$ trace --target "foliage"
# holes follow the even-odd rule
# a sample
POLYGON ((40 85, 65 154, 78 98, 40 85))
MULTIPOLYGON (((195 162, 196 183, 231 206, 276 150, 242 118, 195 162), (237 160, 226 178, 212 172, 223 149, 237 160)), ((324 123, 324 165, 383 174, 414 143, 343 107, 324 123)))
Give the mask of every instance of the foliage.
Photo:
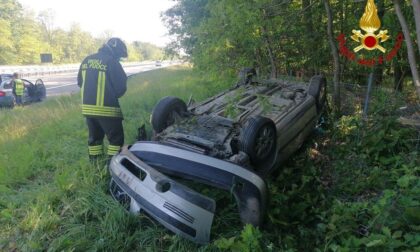
POLYGON ((164 57, 163 53, 161 49, 162 48, 158 48, 152 44, 149 43, 135 42, 134 41, 133 46, 136 50, 137 54, 142 56, 145 59, 163 59, 164 57))
MULTIPOLYGON (((103 167, 89 165, 87 158, 86 146, 87 130, 83 119, 80 115, 79 94, 49 99, 41 104, 36 104, 26 107, 0 111, 1 131, 6 133, 0 135, 0 226, 0 250, 22 250, 26 251, 57 250, 104 250, 119 251, 147 247, 155 251, 163 246, 167 247, 178 238, 168 235, 165 229, 145 217, 139 218, 127 214, 107 195, 109 176, 103 167)), ((149 115, 155 103, 163 96, 171 94, 186 99, 193 93, 196 99, 201 100, 217 91, 217 87, 208 85, 207 81, 196 77, 192 78, 189 70, 173 68, 145 73, 130 80, 127 94, 121 103, 125 116, 124 125, 127 142, 134 142, 136 130, 142 122, 146 123, 150 133, 149 115)), ((182 247, 186 244, 182 239, 182 247)))
MULTIPOLYGON (((0 130, 7 133, 0 136, 0 251, 90 251, 94 250, 119 251, 303 251, 382 251, 386 250, 405 251, 415 251, 420 245, 419 226, 420 198, 419 168, 417 132, 396 122, 394 110, 400 105, 393 99, 375 99, 367 121, 357 113, 343 117, 338 122, 329 122, 324 131, 318 130, 292 158, 280 167, 268 180, 270 199, 267 208, 266 224, 259 228, 241 224, 233 197, 226 192, 206 187, 193 186, 216 200, 217 210, 212 229, 212 241, 209 245, 199 246, 173 234, 145 215, 134 216, 125 212, 108 194, 109 175, 103 167, 89 164, 85 145, 87 134, 83 119, 80 115, 79 94, 49 99, 42 103, 26 107, 0 111, 0 130)), ((134 141, 137 128, 144 122, 150 134, 149 116, 155 103, 163 96, 174 95, 186 99, 193 93, 196 100, 202 100, 229 86, 227 82, 213 85, 199 73, 183 67, 146 72, 130 78, 127 95, 120 100, 125 116, 124 124, 126 144, 134 141)), ((382 93, 373 93, 374 97, 381 97, 382 93)))
MULTIPOLYGON (((96 52, 103 43, 113 35, 109 33, 100 38, 95 38, 90 34, 84 31, 78 24, 73 24, 70 28, 68 32, 54 27, 54 12, 51 10, 43 10, 35 17, 33 13, 26 11, 17 0, 5 0, 0 2, 0 51, 2 52, 0 56, 0 65, 15 64, 36 64, 40 63, 40 53, 52 53, 54 64, 65 63, 75 63, 80 61, 89 54, 96 52)), ((153 60, 163 59, 165 57, 163 49, 149 43, 135 42, 128 44, 129 57, 128 61, 153 60)))
POLYGON ((244 226, 244 227, 239 237, 232 237, 228 239, 224 238, 215 241, 214 244, 219 248, 223 250, 235 251, 242 252, 259 252, 263 251, 260 244, 260 241, 262 237, 262 233, 256 228, 249 224, 244 226))
POLYGON ((420 210, 418 194, 420 190, 420 184, 418 180, 419 167, 418 153, 408 141, 416 137, 410 129, 402 128, 393 117, 387 118, 375 117, 372 121, 364 122, 358 117, 344 118, 338 125, 342 129, 334 138, 346 142, 348 146, 335 149, 334 158, 338 164, 330 178, 341 186, 333 188, 330 193, 336 197, 332 205, 332 216, 327 227, 327 236, 330 247, 340 251, 355 248, 375 248, 379 251, 386 249, 392 250, 396 249, 400 250, 420 246, 420 237, 417 233, 419 223, 418 214, 420 210))
POLYGON ((0 64, 5 64, 9 59, 14 58, 14 56, 12 50, 13 50, 12 35, 11 29, 10 22, 4 19, 0 19, 0 28, 1 26, 0 33, 0 49, 2 53, 0 55, 0 64))
POLYGON ((208 1, 208 0, 186 0, 181 3, 176 4, 173 8, 167 10, 163 16, 163 20, 167 25, 171 34, 176 35, 176 39, 172 41, 167 50, 173 53, 181 48, 188 54, 191 54, 195 44, 197 40, 196 36, 190 31, 197 30, 200 23, 202 19, 208 16, 208 12, 205 7, 208 1))
MULTIPOLYGON (((243 67, 255 67, 261 76, 274 76, 287 75, 302 76, 308 80, 312 75, 322 73, 330 78, 333 69, 326 28, 327 22, 325 10, 322 1, 306 0, 297 1, 271 0, 256 0, 252 1, 230 0, 202 0, 198 1, 186 0, 177 0, 175 5, 164 13, 163 19, 168 28, 170 33, 175 39, 167 49, 171 51, 177 50, 187 53, 195 68, 202 70, 206 74, 213 75, 217 74, 220 79, 233 75, 243 67)), ((373 68, 360 65, 343 57, 339 58, 343 70, 339 73, 343 82, 365 85, 368 73, 372 71, 376 74, 377 84, 392 86, 393 81, 395 86, 407 76, 408 67, 406 47, 402 46, 398 55, 393 61, 373 68)), ((359 44, 351 40, 352 30, 359 29, 359 20, 365 9, 366 1, 357 1, 347 0, 341 1, 329 0, 332 9, 334 24, 333 37, 337 37, 341 33, 347 37, 346 47, 352 49, 359 44)), ((401 30, 391 0, 376 1, 381 21, 381 29, 387 29, 391 38, 382 44, 389 52, 395 43, 396 36, 401 30)), ((415 30, 413 14, 409 1, 403 1, 402 7, 414 35, 415 30)), ((376 58, 383 54, 377 50, 372 51, 362 50, 357 55, 362 58, 376 58)))
POLYGON ((265 114, 269 112, 271 110, 272 106, 270 102, 269 96, 265 95, 258 94, 257 97, 258 102, 262 109, 262 113, 265 114))
POLYGON ((225 99, 226 106, 224 110, 224 115, 229 118, 232 119, 236 119, 236 117, 240 114, 241 110, 237 108, 237 104, 243 96, 245 89, 242 87, 241 87, 234 91, 234 93, 230 96, 226 96, 225 99))

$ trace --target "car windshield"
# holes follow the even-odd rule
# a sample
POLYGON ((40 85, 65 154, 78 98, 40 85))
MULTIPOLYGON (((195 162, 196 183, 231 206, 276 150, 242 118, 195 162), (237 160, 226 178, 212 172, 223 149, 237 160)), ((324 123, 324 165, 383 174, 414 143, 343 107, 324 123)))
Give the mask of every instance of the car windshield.
POLYGON ((2 81, 0 85, 0 88, 3 89, 12 89, 11 80, 12 79, 9 79, 2 81))
POLYGON ((6 74, 1 74, 0 77, 0 81, 4 81, 7 80, 12 79, 12 75, 6 74))

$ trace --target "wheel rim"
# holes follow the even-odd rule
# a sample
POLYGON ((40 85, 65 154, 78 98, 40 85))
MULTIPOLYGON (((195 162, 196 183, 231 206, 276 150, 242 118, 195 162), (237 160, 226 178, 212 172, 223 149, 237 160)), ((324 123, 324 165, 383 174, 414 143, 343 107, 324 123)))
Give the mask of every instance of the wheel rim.
POLYGON ((266 125, 259 131, 258 136, 256 139, 255 150, 256 157, 261 160, 262 159, 266 158, 271 152, 274 145, 275 137, 275 133, 273 129, 270 125, 266 125))

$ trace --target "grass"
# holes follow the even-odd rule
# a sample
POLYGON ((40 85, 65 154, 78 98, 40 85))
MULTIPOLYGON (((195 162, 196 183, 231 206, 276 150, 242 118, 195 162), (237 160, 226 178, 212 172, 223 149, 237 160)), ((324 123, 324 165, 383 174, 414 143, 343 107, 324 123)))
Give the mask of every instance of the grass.
MULTIPOLYGON (((379 104, 372 104, 372 116, 366 121, 357 113, 343 117, 327 126, 324 133, 313 136, 268 182, 271 196, 268 209, 267 222, 261 229, 241 225, 233 198, 225 192, 209 188, 202 188, 203 192, 216 199, 217 210, 212 229, 212 242, 204 247, 194 244, 173 234, 145 215, 135 216, 127 213, 107 194, 109 175, 103 167, 91 165, 87 158, 87 131, 80 109, 78 95, 58 97, 26 107, 0 111, 0 156, 0 251, 216 251, 220 250, 249 251, 347 251, 367 250, 372 251, 397 250, 415 251, 420 244, 419 198, 420 192, 418 151, 416 147, 416 132, 397 123, 391 112, 396 108, 386 99, 380 99, 382 94, 375 94, 379 104)), ((210 82, 186 67, 174 67, 140 74, 130 78, 127 94, 120 100, 125 117, 124 123, 126 144, 133 143, 138 127, 144 122, 150 133, 149 115, 158 100, 167 95, 179 96, 186 101, 192 93, 196 100, 201 100, 229 86, 233 81, 218 83, 210 82)))

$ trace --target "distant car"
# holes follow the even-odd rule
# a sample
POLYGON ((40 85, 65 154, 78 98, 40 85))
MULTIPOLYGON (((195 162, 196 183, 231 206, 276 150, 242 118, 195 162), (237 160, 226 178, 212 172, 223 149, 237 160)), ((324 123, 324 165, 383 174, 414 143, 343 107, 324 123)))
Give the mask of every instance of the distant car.
POLYGON ((162 62, 158 60, 158 61, 155 62, 155 66, 159 66, 157 67, 162 66, 162 62))
MULTIPOLYGON (((26 79, 22 79, 25 87, 23 96, 22 101, 24 104, 42 101, 46 96, 46 89, 43 82, 40 78, 34 83, 26 79)), ((13 89, 12 84, 12 79, 11 75, 1 75, 0 92, 0 107, 13 108, 15 104, 15 98, 12 92, 13 89)))

